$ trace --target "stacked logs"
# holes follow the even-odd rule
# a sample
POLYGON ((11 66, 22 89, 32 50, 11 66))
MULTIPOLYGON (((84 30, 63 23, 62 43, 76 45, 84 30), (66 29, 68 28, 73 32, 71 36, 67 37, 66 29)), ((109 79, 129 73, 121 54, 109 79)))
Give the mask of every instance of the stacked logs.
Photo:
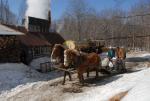
POLYGON ((20 62, 20 52, 21 54, 20 48, 20 44, 18 40, 17 41, 15 36, 0 36, 0 63, 9 62, 20 62))

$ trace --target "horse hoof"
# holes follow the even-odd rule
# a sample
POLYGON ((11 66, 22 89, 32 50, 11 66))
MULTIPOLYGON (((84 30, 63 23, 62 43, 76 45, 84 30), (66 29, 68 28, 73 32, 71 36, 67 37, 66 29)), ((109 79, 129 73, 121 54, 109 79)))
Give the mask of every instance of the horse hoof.
POLYGON ((79 81, 80 84, 83 85, 84 85, 84 82, 83 81, 79 81))

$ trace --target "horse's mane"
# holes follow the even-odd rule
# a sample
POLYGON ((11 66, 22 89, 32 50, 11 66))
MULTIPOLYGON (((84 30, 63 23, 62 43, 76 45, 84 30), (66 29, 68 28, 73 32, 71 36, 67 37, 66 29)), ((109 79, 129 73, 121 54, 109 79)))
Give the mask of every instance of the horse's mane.
POLYGON ((56 44, 55 43, 54 48, 57 47, 59 47, 65 49, 65 47, 61 44, 56 44))
POLYGON ((79 55, 79 52, 77 50, 73 49, 67 49, 66 48, 65 53, 70 54, 79 55))
MULTIPOLYGON (((75 66, 79 65, 84 62, 87 58, 87 53, 82 52, 78 51, 75 49, 67 49, 66 51, 65 49, 65 54, 70 55, 76 56, 74 57, 75 61, 74 60, 75 64, 73 65, 77 65, 75 66)), ((65 61, 69 61, 71 60, 67 60, 65 61)))
POLYGON ((76 41, 71 40, 66 40, 63 44, 65 48, 66 46, 66 49, 76 49, 77 47, 76 43, 74 42, 76 41))

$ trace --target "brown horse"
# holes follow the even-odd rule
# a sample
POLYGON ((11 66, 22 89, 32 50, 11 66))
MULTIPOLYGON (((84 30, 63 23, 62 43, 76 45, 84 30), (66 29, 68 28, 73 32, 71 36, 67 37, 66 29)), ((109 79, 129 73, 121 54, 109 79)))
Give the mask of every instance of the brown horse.
POLYGON ((98 77, 98 73, 101 68, 101 64, 99 63, 101 63, 100 56, 99 58, 98 54, 94 53, 88 53, 90 54, 82 53, 78 52, 80 51, 68 49, 66 51, 65 49, 64 56, 64 65, 66 66, 70 66, 68 65, 72 64, 76 67, 78 75, 79 80, 82 84, 84 80, 83 73, 91 71, 96 71, 96 77, 98 77))
POLYGON ((64 53, 65 47, 64 49, 63 45, 59 44, 55 44, 52 51, 51 56, 51 61, 61 63, 63 63, 64 57, 64 53))
MULTIPOLYGON (((60 65, 60 67, 58 68, 67 69, 69 68, 69 66, 64 66, 64 51, 65 49, 63 45, 59 44, 55 44, 55 46, 53 48, 51 56, 51 62, 55 63, 59 63, 60 65)), ((64 76, 63 85, 65 82, 66 75, 68 75, 71 82, 71 79, 72 81, 71 74, 69 72, 65 71, 64 72, 64 76)))

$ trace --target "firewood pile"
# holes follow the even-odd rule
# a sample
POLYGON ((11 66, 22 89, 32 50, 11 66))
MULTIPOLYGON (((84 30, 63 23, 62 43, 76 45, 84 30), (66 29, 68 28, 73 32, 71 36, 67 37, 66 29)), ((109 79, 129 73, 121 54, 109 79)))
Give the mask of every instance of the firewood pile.
POLYGON ((21 51, 20 48, 20 44, 18 40, 16 40, 16 38, 11 36, 9 37, 0 37, 0 61, 1 63, 6 62, 20 62, 20 55, 21 51))

